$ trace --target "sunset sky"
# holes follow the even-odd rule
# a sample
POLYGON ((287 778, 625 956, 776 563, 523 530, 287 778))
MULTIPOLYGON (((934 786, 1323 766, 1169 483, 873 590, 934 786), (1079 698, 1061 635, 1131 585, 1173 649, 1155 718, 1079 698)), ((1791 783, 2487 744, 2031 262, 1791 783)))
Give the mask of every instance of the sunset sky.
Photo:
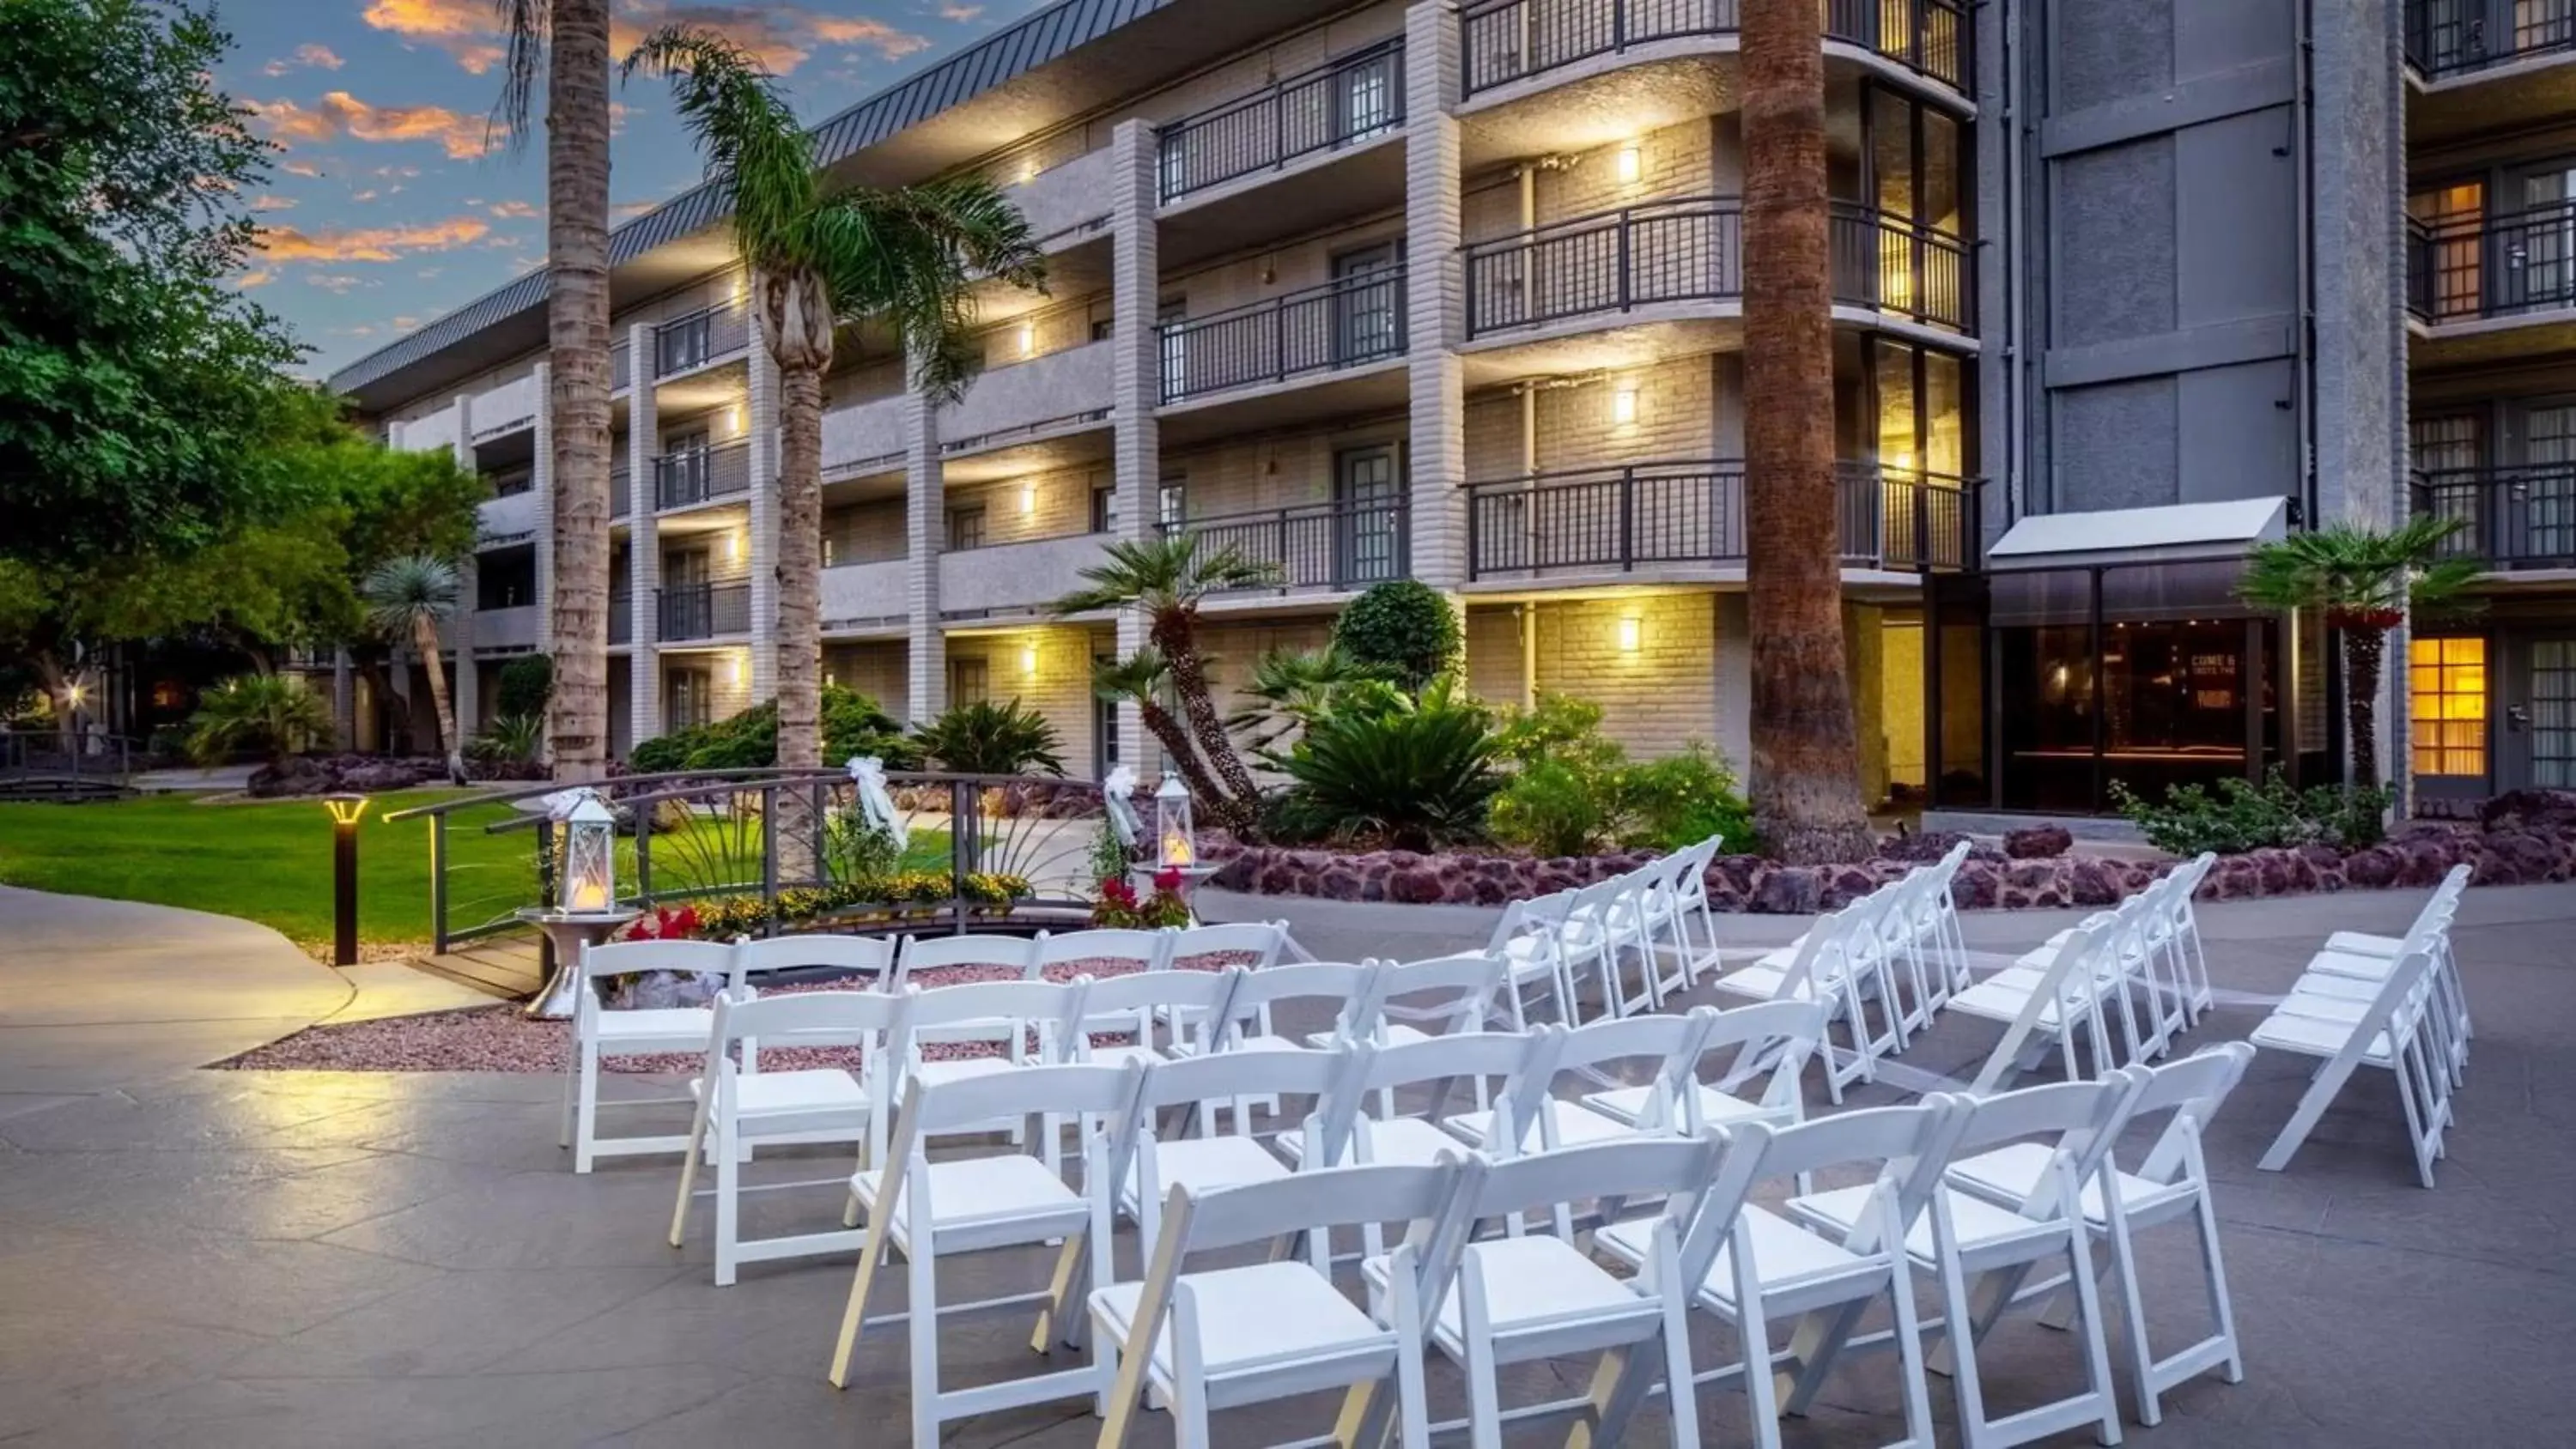
MULTIPOLYGON (((225 90, 255 111, 254 128, 284 147, 252 205, 267 231, 265 253, 238 283, 290 323, 312 354, 300 371, 320 376, 541 263, 545 248, 543 134, 532 136, 525 151, 485 147, 487 120, 499 91, 502 45, 491 0, 224 0, 218 15, 237 43, 217 77, 225 90)), ((759 54, 783 77, 801 116, 817 122, 897 78, 1043 5, 1046 0, 808 0, 803 4, 686 4, 671 0, 616 0, 618 56, 654 26, 681 21, 717 27, 759 54)), ((622 89, 612 159, 613 224, 638 214, 697 182, 702 164, 670 111, 666 84, 641 80, 622 89)))

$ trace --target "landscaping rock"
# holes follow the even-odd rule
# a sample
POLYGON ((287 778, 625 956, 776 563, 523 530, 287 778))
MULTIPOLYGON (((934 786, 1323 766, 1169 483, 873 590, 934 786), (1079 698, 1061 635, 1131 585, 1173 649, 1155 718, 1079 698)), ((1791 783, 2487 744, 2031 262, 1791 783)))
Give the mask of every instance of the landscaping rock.
POLYGON ((1879 844, 1878 857, 1883 860, 1917 863, 1926 863, 1939 860, 1958 844, 1968 842, 1970 837, 1958 832, 1927 831, 1884 838, 1879 844))
POLYGON ((2006 855, 2016 861, 2063 856, 2073 845, 2072 833, 2062 826, 2052 824, 2011 831, 2006 835, 2003 848, 2006 855))
POLYGON ((2549 789, 2522 789, 2507 792, 2486 802, 2479 810, 2480 825, 2488 832, 2523 830, 2546 832, 2576 831, 2576 791, 2549 789))
POLYGON ((276 763, 262 766, 250 776, 245 787, 248 794, 256 798, 287 798, 318 795, 330 792, 336 786, 332 774, 324 765, 308 757, 291 756, 276 763))

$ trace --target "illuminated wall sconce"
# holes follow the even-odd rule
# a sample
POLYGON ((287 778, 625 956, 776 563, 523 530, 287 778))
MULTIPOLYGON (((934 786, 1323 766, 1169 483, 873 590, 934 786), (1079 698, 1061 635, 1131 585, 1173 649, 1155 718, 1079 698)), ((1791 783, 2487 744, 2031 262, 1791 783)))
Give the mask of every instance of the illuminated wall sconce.
POLYGON ((744 300, 746 287, 745 277, 738 273, 731 278, 729 285, 728 300, 730 304, 739 304, 744 300))
POLYGON ((1034 677, 1038 671, 1039 650, 1035 644, 1025 644, 1020 649, 1020 662, 1021 672, 1024 677, 1034 677))
POLYGON ((1030 156, 1022 161, 1019 171, 1019 180, 1022 185, 1034 181, 1041 171, 1036 156, 1030 156))
POLYGON ((740 561, 742 540, 739 534, 727 533, 721 537, 721 547, 724 560, 729 563, 740 561))
POLYGON ((724 682, 729 686, 737 686, 742 683, 743 673, 743 661, 739 654, 727 654, 724 663, 724 682))
POLYGON ((1638 393, 1634 387, 1621 387, 1614 390, 1611 397, 1611 420, 1614 426, 1630 426, 1636 423, 1638 412, 1638 393))
POLYGON ((729 428, 735 433, 739 433, 743 430, 744 422, 743 410, 741 404, 733 404, 727 410, 726 416, 729 428))
POLYGON ((1639 616, 1621 616, 1617 626, 1617 642, 1619 651, 1628 655, 1640 651, 1642 639, 1642 622, 1639 616))
POLYGON ((1640 147, 1634 143, 1626 143, 1617 148, 1614 157, 1614 172, 1617 182, 1623 185, 1633 185, 1638 183, 1642 176, 1642 159, 1640 147))
POLYGON ((1017 343, 1019 355, 1023 360, 1034 356, 1037 343, 1037 330, 1033 322, 1022 322, 1017 329, 1017 343))
POLYGON ((1034 483, 1026 483, 1021 486, 1019 497, 1019 512, 1023 518, 1034 516, 1037 504, 1037 491, 1034 483))

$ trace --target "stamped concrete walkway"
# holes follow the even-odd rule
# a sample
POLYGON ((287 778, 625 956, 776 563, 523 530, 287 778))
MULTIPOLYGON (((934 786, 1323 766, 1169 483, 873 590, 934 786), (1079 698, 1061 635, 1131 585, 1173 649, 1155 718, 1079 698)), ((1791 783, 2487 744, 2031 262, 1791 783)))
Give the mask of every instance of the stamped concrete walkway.
MULTIPOLYGON (((52 1446, 901 1445, 907 1400, 900 1340, 870 1340, 846 1394, 820 1376, 850 1271, 840 1259, 753 1268, 730 1290, 710 1286, 703 1230, 680 1252, 663 1246, 673 1165, 633 1158, 576 1179, 555 1146, 556 1083, 546 1078, 478 1075, 243 1074, 188 1068, 334 1008, 331 975, 239 923, 102 903, 53 903, 0 896, 0 1085, 60 1099, 0 1119, 0 1443, 52 1446)), ((2576 888, 2470 892, 2456 937, 2480 1034, 2439 1189, 2418 1189, 2385 1081, 2356 1088, 2284 1175, 2251 1166, 2301 1088, 2302 1064, 2266 1054, 2208 1136, 2249 1381, 2199 1380, 2171 1394, 2162 1428, 2126 1427, 2135 1446, 2421 1448, 2568 1442, 2567 1343, 2576 1330, 2576 888)), ((2206 908, 2214 970, 2228 997, 2185 1045, 2242 1037, 2329 928, 2400 928, 2421 897, 2409 891, 2206 908)), ((1256 904, 1290 914, 1318 956, 1407 955, 1480 942, 1479 919, 1256 904)), ((1900 1432, 1884 1357, 1857 1362, 1783 1438, 1798 1449, 1885 1444, 1900 1432)), ((2065 1391, 2076 1372, 2066 1338, 2016 1318, 1989 1340, 1988 1391, 2005 1410, 2065 1391)), ((2167 1347, 2198 1332, 2193 1256, 2170 1228, 2141 1240, 2151 1319, 2167 1347)), ((1062 1449, 1091 1444, 1096 1425, 1082 1404, 1057 1404, 952 1426, 950 1444, 1062 1449)), ((969 1385, 1029 1370, 1023 1319, 960 1322, 942 1335, 948 1384, 969 1385)), ((1902 1059, 1917 1081, 1970 1072, 1995 1037, 1991 1025, 1947 1017, 1902 1059)), ((1330 1409, 1311 1402, 1219 1418, 1221 1443, 1266 1443, 1321 1431, 1330 1409)), ((1047 1259, 997 1253, 954 1274, 949 1291, 971 1298, 1043 1282, 1047 1259)), ((812 1226, 835 1216, 835 1194, 785 1191, 755 1199, 749 1231, 812 1226)), ((1972 916, 1971 942, 1994 954, 2027 947, 2066 915, 1972 916)), ((1560 1362, 1516 1370, 1505 1392, 1517 1400, 1579 1392, 1587 1366, 1560 1362)), ((1741 1395, 1714 1389, 1701 1398, 1708 1443, 1748 1443, 1741 1395)), ((755 1163, 760 1177, 822 1178, 848 1169, 838 1154, 755 1163)), ((1793 921, 1730 920, 1748 940, 1778 939, 1793 921)), ((1700 1325, 1705 1362, 1732 1358, 1732 1337, 1700 1325)), ((1460 1405, 1457 1375, 1433 1369, 1443 1412, 1460 1405)), ((671 1084, 615 1079, 614 1093, 667 1095, 671 1084)), ((1137 1443, 1168 1444, 1169 1425, 1151 1415, 1137 1443)), ((1861 1104, 1904 1099, 1885 1083, 1857 1093, 1861 1104)), ((1951 1444, 1946 1386, 1933 1402, 1951 1444)), ((1663 1443, 1659 1420, 1630 1442, 1663 1443)))

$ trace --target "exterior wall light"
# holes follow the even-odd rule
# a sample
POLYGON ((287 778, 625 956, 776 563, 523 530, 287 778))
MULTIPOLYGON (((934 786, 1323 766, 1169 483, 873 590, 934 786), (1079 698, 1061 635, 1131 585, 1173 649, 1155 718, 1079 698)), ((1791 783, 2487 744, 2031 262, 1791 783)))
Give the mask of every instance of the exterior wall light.
POLYGON ((1037 342, 1037 330, 1034 322, 1022 322, 1017 329, 1017 340, 1019 356, 1024 360, 1035 356, 1037 342))
POLYGON ((1634 143, 1620 145, 1614 156, 1614 169, 1616 180, 1623 185, 1636 185, 1642 178, 1642 159, 1640 147, 1634 143))
POLYGON ((1623 427, 1635 425, 1638 414, 1638 393, 1634 387, 1620 387, 1612 392, 1610 413, 1613 425, 1623 427))
POLYGON ((1038 673, 1039 653, 1036 644, 1027 644, 1022 646, 1020 653, 1021 671, 1024 677, 1033 677, 1038 673))
POLYGON ((1037 504, 1037 490, 1034 483, 1024 483, 1021 488, 1019 499, 1019 511, 1023 519, 1035 515, 1037 504))
POLYGON ((1642 639, 1642 622, 1639 616, 1629 615, 1619 618, 1617 628, 1617 643, 1620 653, 1634 654, 1640 650, 1642 639))

